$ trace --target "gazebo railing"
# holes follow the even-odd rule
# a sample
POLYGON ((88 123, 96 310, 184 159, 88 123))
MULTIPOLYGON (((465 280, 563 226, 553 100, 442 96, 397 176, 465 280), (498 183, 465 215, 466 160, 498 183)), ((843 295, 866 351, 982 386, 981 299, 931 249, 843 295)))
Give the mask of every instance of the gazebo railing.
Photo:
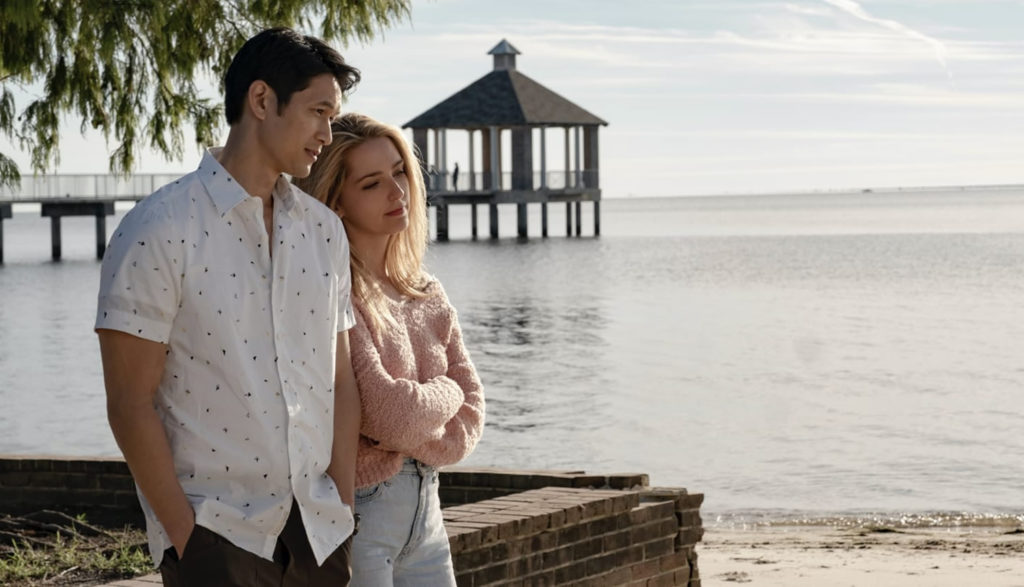
MULTIPOLYGON (((543 176, 544 181, 542 185, 542 175, 538 170, 525 176, 504 171, 500 178, 499 190, 505 191, 523 189, 529 190, 545 188, 555 190, 598 187, 598 170, 589 170, 571 171, 558 170, 546 172, 543 176)), ((424 178, 429 192, 487 190, 491 189, 491 172, 478 172, 470 173, 460 170, 457 181, 451 172, 428 171, 424 178)))

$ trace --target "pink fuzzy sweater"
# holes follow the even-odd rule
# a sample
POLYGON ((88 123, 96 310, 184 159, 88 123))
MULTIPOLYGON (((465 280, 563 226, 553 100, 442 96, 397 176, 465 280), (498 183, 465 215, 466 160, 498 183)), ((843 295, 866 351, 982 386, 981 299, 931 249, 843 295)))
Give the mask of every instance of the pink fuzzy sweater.
POLYGON ((429 465, 440 466, 456 463, 470 454, 481 437, 484 423, 484 399, 482 386, 464 344, 456 313, 439 282, 434 279, 427 288, 428 298, 388 302, 390 310, 398 325, 385 334, 377 330, 366 318, 367 312, 360 300, 353 298, 357 324, 349 332, 352 362, 362 402, 362 422, 356 469, 356 487, 363 487, 384 481, 399 472, 404 457, 409 456, 429 465))

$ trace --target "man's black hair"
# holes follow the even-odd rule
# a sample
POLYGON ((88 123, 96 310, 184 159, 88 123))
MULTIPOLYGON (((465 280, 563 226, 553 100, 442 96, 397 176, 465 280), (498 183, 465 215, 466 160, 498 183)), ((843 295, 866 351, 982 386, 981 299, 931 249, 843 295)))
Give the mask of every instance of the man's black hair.
POLYGON ((228 124, 232 125, 241 119, 246 96, 252 83, 260 79, 275 91, 278 102, 278 113, 289 103, 292 94, 307 88, 313 78, 326 73, 335 77, 343 94, 352 89, 360 79, 360 70, 347 64, 341 54, 316 37, 302 35, 286 27, 266 29, 249 39, 235 55, 225 75, 225 113, 228 124))

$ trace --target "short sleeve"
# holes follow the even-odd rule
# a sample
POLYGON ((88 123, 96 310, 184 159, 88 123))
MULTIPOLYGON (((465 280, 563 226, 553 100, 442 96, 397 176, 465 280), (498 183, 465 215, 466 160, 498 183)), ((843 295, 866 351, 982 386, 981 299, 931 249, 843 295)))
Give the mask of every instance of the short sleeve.
POLYGON ((181 247, 174 244, 173 225, 162 206, 146 202, 138 206, 126 215, 112 236, 102 263, 95 328, 117 330, 149 340, 167 343, 180 298, 180 278, 184 261, 181 247))
POLYGON ((336 268, 338 275, 338 323, 337 332, 347 331, 356 325, 356 321, 351 296, 351 283, 350 256, 348 240, 343 226, 339 220, 340 234, 339 243, 336 254, 336 268))

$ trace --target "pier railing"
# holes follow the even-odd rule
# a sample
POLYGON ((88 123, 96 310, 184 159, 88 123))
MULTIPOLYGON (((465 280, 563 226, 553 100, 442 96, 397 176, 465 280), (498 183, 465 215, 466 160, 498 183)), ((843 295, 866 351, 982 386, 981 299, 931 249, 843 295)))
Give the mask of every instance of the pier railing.
MULTIPOLYGON (((71 199, 134 200, 142 199, 164 185, 180 177, 183 173, 169 174, 135 174, 125 177, 106 174, 64 174, 24 176, 19 185, 0 187, 0 202, 19 202, 24 203, 71 199)), ((528 174, 504 172, 500 176, 498 189, 502 191, 527 189, 532 190, 544 188, 558 190, 599 187, 597 170, 580 170, 574 171, 554 170, 542 174, 538 171, 528 174)), ((491 172, 460 172, 457 182, 451 172, 430 171, 426 173, 425 181, 429 192, 449 192, 465 190, 491 190, 491 172)))
POLYGON ((182 175, 183 174, 134 174, 126 177, 113 175, 65 174, 23 176, 20 185, 0 187, 0 202, 39 202, 70 199, 125 200, 138 200, 150 194, 157 189, 182 175))

